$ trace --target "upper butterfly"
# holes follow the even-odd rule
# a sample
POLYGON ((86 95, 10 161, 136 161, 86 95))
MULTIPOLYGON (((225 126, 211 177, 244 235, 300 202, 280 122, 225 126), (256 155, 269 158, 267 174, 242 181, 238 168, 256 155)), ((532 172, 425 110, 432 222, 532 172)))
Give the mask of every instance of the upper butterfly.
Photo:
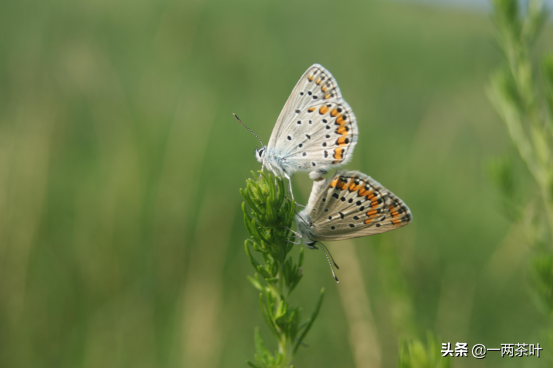
POLYGON ((276 174, 290 179, 296 171, 307 171, 312 179, 318 179, 330 168, 346 163, 351 159, 358 135, 358 130, 355 117, 350 107, 342 97, 337 83, 329 71, 319 64, 313 64, 303 75, 293 90, 277 120, 268 144, 255 151, 257 160, 276 174))
POLYGON ((312 191, 306 208, 296 216, 296 220, 300 237, 304 239, 306 246, 310 248, 316 248, 317 241, 332 240, 340 240, 372 235, 381 233, 396 229, 406 225, 412 221, 412 215, 406 204, 383 186, 365 174, 355 171, 343 171, 335 174, 333 178, 314 182, 312 191))

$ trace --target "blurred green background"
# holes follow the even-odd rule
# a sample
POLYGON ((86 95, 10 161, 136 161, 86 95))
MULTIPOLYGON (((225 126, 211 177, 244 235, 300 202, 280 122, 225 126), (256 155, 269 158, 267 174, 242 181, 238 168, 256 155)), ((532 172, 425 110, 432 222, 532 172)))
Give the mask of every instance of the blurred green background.
MULTIPOLYGON (((0 352, 1 367, 239 367, 254 356, 253 331, 257 325, 272 346, 258 307, 257 294, 245 278, 253 272, 242 247, 245 237, 239 191, 252 171, 260 168, 253 154, 257 141, 232 118, 233 111, 267 143, 275 121, 296 81, 311 64, 319 62, 332 72, 358 119, 360 138, 352 162, 346 167, 369 174, 401 197, 411 207, 415 222, 398 231, 362 239, 327 244, 341 268, 336 286, 323 253, 307 250, 302 281, 293 300, 310 312, 321 287, 328 291, 319 316, 295 360, 295 367, 377 367, 362 357, 368 350, 380 356, 381 367, 396 367, 400 337, 424 337, 427 330, 437 334, 439 342, 464 342, 498 348, 502 343, 537 343, 544 320, 530 302, 525 267, 528 248, 502 211, 501 201, 486 175, 487 160, 512 151, 506 132, 484 93, 491 71, 504 61, 493 41, 493 26, 487 13, 412 3, 364 1, 206 1, 198 0, 46 1, 26 0, 0 2, 0 352)), ((478 367, 546 367, 544 358, 502 358, 491 353, 478 367)), ((305 204, 312 185, 306 174, 294 177, 296 200, 305 204)), ((473 357, 453 359, 453 367, 470 367, 477 363, 473 357)), ((553 33, 547 28, 538 48, 553 42, 553 33)))

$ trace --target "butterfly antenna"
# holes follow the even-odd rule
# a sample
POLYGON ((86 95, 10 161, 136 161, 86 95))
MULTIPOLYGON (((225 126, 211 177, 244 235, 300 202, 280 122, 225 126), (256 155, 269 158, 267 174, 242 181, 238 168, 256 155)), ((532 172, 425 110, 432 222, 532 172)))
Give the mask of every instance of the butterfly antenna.
POLYGON ((231 114, 249 131, 258 139, 262 146, 262 147, 266 147, 265 146, 262 142, 258 135, 241 121, 238 116, 234 113, 231 114))
POLYGON ((320 242, 316 242, 319 244, 327 251, 329 255, 331 260, 332 260, 332 262, 337 269, 339 269, 339 267, 334 260, 330 252, 326 246, 322 243, 320 242))
POLYGON ((320 242, 316 242, 319 244, 320 244, 326 256, 332 272, 333 276, 337 282, 338 284, 339 282, 339 281, 334 271, 332 264, 338 269, 340 269, 339 268, 332 258, 332 256, 326 247, 320 242), (330 258, 329 256, 330 254, 330 258), (331 261, 332 259, 332 263, 331 261))

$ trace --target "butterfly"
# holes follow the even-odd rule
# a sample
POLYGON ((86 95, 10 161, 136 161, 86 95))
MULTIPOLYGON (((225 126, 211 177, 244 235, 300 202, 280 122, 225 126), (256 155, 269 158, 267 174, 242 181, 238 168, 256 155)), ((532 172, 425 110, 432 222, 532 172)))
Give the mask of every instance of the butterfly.
MULTIPOLYGON (((298 230, 297 236, 304 241, 307 248, 318 249, 315 244, 328 240, 342 240, 378 234, 397 229, 410 223, 413 219, 411 212, 405 203, 382 185, 367 175, 356 171, 342 171, 337 173, 330 179, 315 181, 306 207, 295 218, 298 230)), ((333 275, 337 279, 333 270, 333 275)))
POLYGON ((346 163, 351 159, 358 137, 358 129, 355 116, 351 108, 343 98, 336 81, 329 71, 319 64, 314 64, 304 73, 294 88, 278 118, 267 146, 263 145, 260 149, 256 149, 255 154, 258 161, 277 175, 286 177, 290 182, 294 173, 300 171, 309 172, 309 176, 313 179, 319 179, 329 169, 346 163))

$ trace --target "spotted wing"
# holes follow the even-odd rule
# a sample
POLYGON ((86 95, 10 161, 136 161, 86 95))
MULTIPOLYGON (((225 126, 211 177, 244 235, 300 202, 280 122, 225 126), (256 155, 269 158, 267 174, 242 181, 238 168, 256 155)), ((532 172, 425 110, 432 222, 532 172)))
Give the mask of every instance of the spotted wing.
POLYGON ((410 210, 404 202, 380 184, 365 174, 354 171, 343 171, 338 173, 320 189, 317 195, 311 197, 307 208, 314 226, 311 230, 313 240, 341 240, 377 234, 396 229, 406 225, 413 220, 410 210))
POLYGON ((346 163, 352 156, 354 147, 357 141, 358 131, 355 116, 347 102, 342 99, 337 83, 330 73, 325 68, 318 64, 314 64, 305 72, 292 92, 279 117, 272 133, 268 148, 279 155, 295 170, 309 171, 314 170, 323 170, 334 165, 346 163))

